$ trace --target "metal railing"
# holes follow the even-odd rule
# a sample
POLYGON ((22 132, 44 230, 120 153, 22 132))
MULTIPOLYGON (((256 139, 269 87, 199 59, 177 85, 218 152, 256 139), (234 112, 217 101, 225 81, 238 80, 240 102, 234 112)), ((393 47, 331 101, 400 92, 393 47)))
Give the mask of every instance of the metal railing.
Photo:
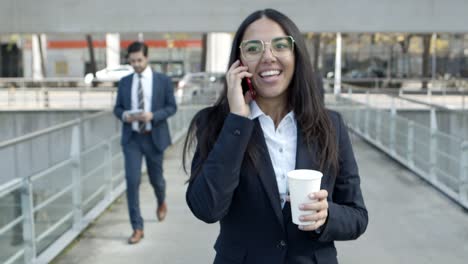
MULTIPOLYGON (((354 84, 342 83, 342 93, 349 95, 360 95, 368 93, 377 94, 384 96, 393 97, 401 101, 413 102, 415 104, 435 106, 439 108, 464 111, 468 110, 468 81, 465 79, 459 79, 451 85, 458 85, 455 87, 446 87, 446 82, 433 82, 427 89, 418 88, 414 88, 406 86, 398 87, 389 87, 375 84, 374 82, 381 82, 385 79, 371 79, 370 86, 366 87, 358 86, 354 84)), ((330 80, 324 79, 325 85, 325 89, 328 93, 333 91, 333 84, 330 80)), ((405 83, 410 84, 412 82, 420 84, 422 80, 405 80, 405 83)), ((357 82, 366 80, 357 79, 357 82)), ((425 79, 428 81, 431 79, 425 79)))
MULTIPOLYGON (((124 171, 120 143, 120 122, 108 111, 104 111, 0 143, 0 156, 6 160, 5 173, 9 174, 12 179, 0 186, 0 263, 47 263, 56 256, 70 243, 125 190, 124 171)), ((195 113, 205 105, 192 105, 190 106, 181 106, 176 114, 168 120, 173 141, 176 141, 185 134, 187 126, 195 113)))
POLYGON ((77 86, 83 87, 87 85, 84 82, 84 78, 76 77, 49 77, 45 78, 17 77, 2 77, 0 80, 0 88, 23 88, 46 87, 79 87, 77 86))
MULTIPOLYGON (((24 85, 6 86, 1 84, 12 83, 22 84, 34 81, 22 78, 0 78, 0 109, 106 109, 112 107, 115 101, 116 87, 91 87, 79 86, 71 88, 58 86, 52 87, 46 86, 28 87, 24 85)), ((448 109, 461 110, 468 110, 468 79, 442 80, 420 79, 400 79, 370 78, 368 79, 343 79, 343 91, 348 94, 362 94, 368 92, 396 97, 401 101, 414 102, 418 104, 428 104, 448 109), (430 83, 429 89, 411 88, 411 84, 420 84, 424 80, 430 83), (346 82, 351 80, 355 83, 369 83, 369 88, 350 84, 346 82), (398 83, 404 86, 398 87, 390 87, 381 83, 398 83), (449 85, 457 85, 454 87, 446 87, 449 85)), ((212 83, 207 81, 198 86, 193 85, 184 89, 175 89, 176 98, 179 104, 207 103, 218 97, 222 89, 222 83, 212 83)), ((64 79, 58 78, 43 80, 46 84, 51 82, 59 84, 78 80, 68 78, 64 79)), ((327 91, 332 90, 330 79, 323 79, 327 91)))
MULTIPOLYGON (((344 84, 368 88, 374 88, 378 89, 383 88, 390 88, 403 89, 408 92, 413 91, 413 92, 424 91, 429 89, 435 92, 446 93, 454 92, 463 90, 463 88, 468 88, 468 78, 453 78, 447 79, 439 78, 435 79, 431 78, 402 78, 384 77, 380 78, 376 77, 358 78, 342 77, 340 81, 344 84), (428 87, 423 89, 423 83, 428 87)), ((328 87, 334 85, 334 78, 325 78, 324 82, 328 87)))
POLYGON ((109 109, 114 105, 117 88, 106 88, 102 87, 98 88, 79 87, 73 88, 57 88, 43 87, 41 88, 18 88, 0 89, 0 109, 84 109, 109 109))
MULTIPOLYGON (((0 88, 0 109, 9 110, 52 109, 52 110, 63 109, 71 110, 72 109, 80 109, 93 110, 108 109, 113 107, 117 93, 117 88, 113 87, 107 88, 103 87, 93 88, 86 87, 66 88, 59 88, 44 87, 40 88, 16 88, 4 89, 0 88)), ((219 96, 222 90, 221 85, 209 83, 203 88, 198 87, 195 89, 191 87, 184 89, 176 89, 175 94, 176 101, 180 105, 190 105, 197 104, 208 105, 213 103, 219 96)))
POLYGON ((361 136, 366 140, 404 165, 450 197, 468 210, 468 141, 439 131, 437 129, 435 114, 435 108, 431 108, 431 126, 427 127, 397 115, 394 107, 390 109, 380 109, 367 104, 354 101, 341 95, 337 95, 332 102, 332 107, 342 114, 349 128, 361 136))
MULTIPOLYGON (((443 125, 439 127, 439 131, 461 138, 468 139, 468 111, 468 107, 463 100, 464 96, 463 94, 444 96, 434 96, 432 101, 430 95, 422 95, 401 96, 398 92, 387 89, 363 89, 348 85, 343 85, 346 92, 340 94, 341 98, 346 98, 352 101, 372 108, 389 110, 394 111, 398 110, 399 112, 403 111, 405 116, 411 116, 410 112, 420 111, 425 112, 436 111, 437 122, 434 122, 435 127, 439 123, 443 125)), ((414 119, 418 119, 427 126, 430 126, 427 121, 423 121, 419 118, 413 115, 414 119)))

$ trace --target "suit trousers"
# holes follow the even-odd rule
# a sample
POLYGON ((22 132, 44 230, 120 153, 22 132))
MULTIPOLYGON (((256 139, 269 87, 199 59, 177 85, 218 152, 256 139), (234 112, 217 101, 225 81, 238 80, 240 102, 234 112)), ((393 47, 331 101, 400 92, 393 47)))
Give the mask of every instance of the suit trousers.
POLYGON ((163 164, 163 152, 161 152, 155 147, 151 137, 151 133, 145 134, 134 132, 132 132, 129 142, 123 146, 123 150, 125 162, 125 174, 127 187, 127 191, 126 189, 129 214, 130 219, 133 230, 138 229, 143 229, 143 219, 141 215, 139 203, 139 188, 141 180, 141 175, 142 159, 144 156, 145 159, 150 182, 152 186, 157 200, 158 206, 164 202, 165 198, 165 192, 166 184, 163 175, 162 162, 163 164))

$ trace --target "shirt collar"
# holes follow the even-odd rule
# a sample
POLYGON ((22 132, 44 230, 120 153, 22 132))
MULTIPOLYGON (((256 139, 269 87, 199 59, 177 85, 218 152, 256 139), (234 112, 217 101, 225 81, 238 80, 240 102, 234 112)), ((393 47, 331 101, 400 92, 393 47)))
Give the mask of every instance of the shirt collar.
MULTIPOLYGON (((149 65, 147 65, 147 66, 141 74, 143 78, 150 78, 151 76, 152 71, 149 65)), ((134 74, 138 76, 138 73, 136 73, 134 74)))
POLYGON ((258 117, 266 114, 262 111, 254 99, 250 103, 250 110, 251 108, 250 115, 249 119, 253 120, 258 117))
MULTIPOLYGON (((254 99, 250 103, 250 109, 251 109, 249 118, 252 120, 253 120, 261 116, 266 116, 264 112, 262 111, 254 99)), ((295 116, 293 111, 291 111, 282 119, 285 120, 295 121, 295 116)))
POLYGON ((295 119, 294 111, 291 110, 284 118, 284 120, 288 120, 294 123, 295 119))

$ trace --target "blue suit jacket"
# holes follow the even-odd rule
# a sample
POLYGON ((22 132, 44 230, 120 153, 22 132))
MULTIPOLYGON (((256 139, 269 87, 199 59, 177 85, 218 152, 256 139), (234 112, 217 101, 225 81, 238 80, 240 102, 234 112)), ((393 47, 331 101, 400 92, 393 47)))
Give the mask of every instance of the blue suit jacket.
MULTIPOLYGON (((215 245, 216 254, 215 263, 281 264, 318 263, 337 263, 337 254, 333 241, 357 239, 365 230, 368 222, 368 217, 361 192, 358 170, 346 128, 339 114, 335 112, 330 112, 330 117, 335 128, 339 151, 339 160, 340 170, 336 177, 332 176, 329 171, 325 171, 320 188, 328 191, 329 212, 327 221, 320 234, 302 231, 292 222, 289 203, 287 203, 283 214, 275 175, 261 128, 259 123, 233 114, 228 115, 217 140, 206 161, 201 160, 197 150, 194 156, 192 166, 204 162, 200 174, 189 184, 186 195, 187 203, 196 217, 208 223, 220 221, 220 233, 215 245), (260 159, 255 166, 245 153, 248 144, 258 144, 261 151, 260 159)), ((308 150, 298 127, 296 169, 318 169, 318 161, 315 155, 308 150)), ((198 125, 210 124, 203 112, 198 125)))
MULTIPOLYGON (((165 150, 171 143, 171 139, 167 121, 167 118, 176 112, 177 108, 174 96, 172 83, 169 77, 159 73, 153 72, 153 86, 151 110, 153 114, 152 127, 152 139, 155 146, 161 152, 165 150)), ((118 92, 114 109, 114 114, 120 121, 124 111, 131 110, 131 90, 134 73, 121 79, 118 88, 118 92)), ((124 147, 128 142, 132 132, 132 123, 124 122, 123 121, 121 143, 124 147)))

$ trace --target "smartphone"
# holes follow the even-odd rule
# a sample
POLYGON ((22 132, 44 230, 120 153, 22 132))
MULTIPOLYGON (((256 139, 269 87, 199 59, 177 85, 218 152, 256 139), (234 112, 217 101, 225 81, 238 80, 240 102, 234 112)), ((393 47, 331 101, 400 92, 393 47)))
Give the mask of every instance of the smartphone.
MULTIPOLYGON (((253 90, 253 86, 250 78, 249 77, 245 77, 245 80, 249 89, 250 94, 253 100, 255 100, 256 93, 254 89, 253 90)), ((244 66, 242 62, 239 59, 240 65, 240 66, 244 66)))

